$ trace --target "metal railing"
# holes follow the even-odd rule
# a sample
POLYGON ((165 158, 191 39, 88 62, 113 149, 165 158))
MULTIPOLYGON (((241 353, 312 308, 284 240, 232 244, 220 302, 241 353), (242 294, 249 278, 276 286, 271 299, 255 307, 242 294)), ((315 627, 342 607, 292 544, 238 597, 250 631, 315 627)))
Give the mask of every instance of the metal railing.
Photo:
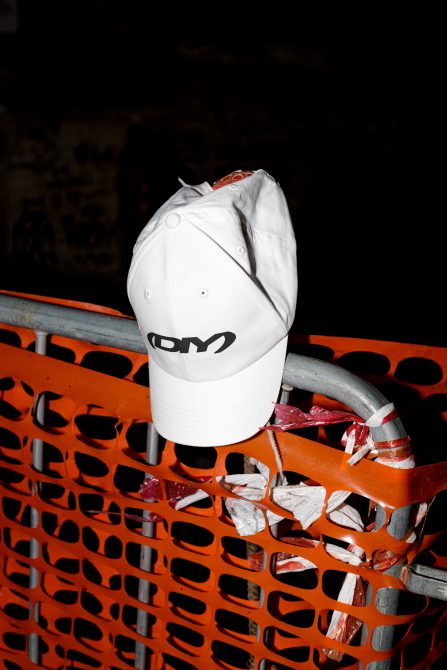
MULTIPOLYGON (((146 353, 146 349, 136 321, 132 318, 116 316, 8 295, 0 293, 0 323, 33 330, 36 334, 36 352, 44 356, 47 337, 52 334, 63 336, 133 352, 146 353)), ((366 420, 387 403, 385 396, 371 384, 342 367, 313 358, 289 353, 286 360, 283 377, 284 384, 303 390, 325 395, 350 407, 357 414, 366 420)), ((447 601, 447 572, 413 563, 406 572, 404 584, 408 591, 447 601)), ((371 433, 374 441, 386 441, 398 439, 407 435, 400 419, 396 418, 379 427, 372 428, 371 433)), ((388 530, 396 539, 403 539, 409 527, 410 507, 404 507, 393 513, 388 530)), ((389 650, 392 643, 393 631, 392 626, 376 628, 371 639, 376 650, 389 650)), ((395 614, 398 604, 398 591, 394 589, 383 589, 378 604, 382 613, 395 614)), ((146 461, 152 463, 156 462, 157 434, 153 431, 148 434, 146 461)), ((38 640, 33 633, 29 641, 29 656, 32 663, 38 663, 38 640)), ((151 549, 142 546, 140 567, 149 572, 151 564, 151 549)), ((145 662, 143 646, 138 641, 134 667, 143 668, 145 662)), ((369 662, 368 670, 384 670, 389 667, 390 660, 369 662)), ((137 620, 137 631, 144 635, 147 628, 146 614, 142 611, 137 620)), ((403 580, 401 563, 396 563, 387 573, 403 580)), ((34 468, 41 470, 37 440, 33 450, 34 468)), ((139 594, 140 601, 148 604, 150 595, 142 587, 148 583, 143 581, 139 594)), ((379 506, 375 523, 380 527, 385 521, 385 514, 379 506)), ((45 400, 43 396, 37 398, 35 411, 42 413, 45 400)), ((31 557, 37 557, 39 553, 38 543, 31 541, 31 557)), ((145 522, 142 533, 151 537, 152 523, 145 522)), ((35 568, 30 569, 30 589, 36 582, 35 568)), ((32 515, 31 528, 40 522, 32 515)), ((35 609, 33 616, 38 619, 39 611, 35 609)))

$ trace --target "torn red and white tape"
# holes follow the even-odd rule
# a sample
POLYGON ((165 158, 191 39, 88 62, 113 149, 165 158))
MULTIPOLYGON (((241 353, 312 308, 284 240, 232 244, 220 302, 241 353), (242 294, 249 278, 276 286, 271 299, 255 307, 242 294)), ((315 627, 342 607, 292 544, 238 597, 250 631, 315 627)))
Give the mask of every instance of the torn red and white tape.
POLYGON ((286 431, 314 426, 321 426, 341 423, 352 422, 351 426, 345 431, 341 441, 347 453, 352 455, 348 462, 352 467, 368 454, 375 458, 376 462, 402 469, 414 467, 415 463, 408 436, 399 439, 374 443, 369 429, 381 426, 397 417, 397 413, 394 405, 389 403, 378 409, 366 420, 351 412, 343 410, 328 410, 319 406, 312 406, 308 413, 304 412, 298 408, 287 404, 276 403, 274 407, 277 423, 264 426, 261 430, 274 431, 286 431))

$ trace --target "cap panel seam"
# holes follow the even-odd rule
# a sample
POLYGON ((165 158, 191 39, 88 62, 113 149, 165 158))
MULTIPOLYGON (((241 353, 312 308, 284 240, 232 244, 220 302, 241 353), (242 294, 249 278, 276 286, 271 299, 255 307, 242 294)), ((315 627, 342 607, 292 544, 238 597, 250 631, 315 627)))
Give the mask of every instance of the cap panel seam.
POLYGON ((281 337, 285 336, 287 332, 287 325, 283 320, 279 312, 263 286, 257 277, 249 274, 225 248, 220 245, 210 236, 199 227, 191 222, 191 226, 208 239, 210 243, 218 247, 236 266, 235 270, 240 272, 241 276, 249 291, 260 307, 265 311, 266 302, 259 300, 259 295, 261 292, 271 309, 271 314, 275 316, 276 320, 281 327, 281 337))

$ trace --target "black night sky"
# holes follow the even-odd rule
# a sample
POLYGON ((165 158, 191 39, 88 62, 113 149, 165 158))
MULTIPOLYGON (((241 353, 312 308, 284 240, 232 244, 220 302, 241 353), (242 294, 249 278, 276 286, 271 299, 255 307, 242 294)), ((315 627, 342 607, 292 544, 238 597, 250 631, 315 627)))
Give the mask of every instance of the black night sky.
POLYGON ((190 183, 215 180, 235 169, 265 169, 280 182, 288 200, 298 244, 299 290, 295 332, 340 335, 445 345, 444 292, 444 208, 441 202, 441 136, 445 122, 442 107, 444 50, 433 32, 438 22, 436 16, 414 16, 411 29, 379 16, 364 18, 354 32, 340 18, 309 22, 294 16, 293 25, 279 6, 277 18, 264 16, 261 5, 244 17, 234 5, 194 16, 191 8, 174 23, 153 11, 152 2, 30 2, 4 2, 0 16, 9 17, 8 5, 17 5, 17 23, 0 31, 0 133, 2 222, 1 288, 93 302, 132 313, 124 288, 132 245, 147 219, 178 187, 177 176, 190 183), (28 184, 50 188, 52 197, 27 193, 28 184), (55 178, 56 165, 65 165, 67 180, 55 178), (84 190, 86 182, 95 184, 97 200, 84 190), (107 126, 107 142, 97 139, 107 126))

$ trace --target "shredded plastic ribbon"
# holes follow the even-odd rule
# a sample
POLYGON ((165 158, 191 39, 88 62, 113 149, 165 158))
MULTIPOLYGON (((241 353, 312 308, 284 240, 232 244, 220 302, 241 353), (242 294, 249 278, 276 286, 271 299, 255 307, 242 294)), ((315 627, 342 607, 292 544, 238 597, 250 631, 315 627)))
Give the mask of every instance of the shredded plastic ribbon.
MULTIPOLYGON (((348 463, 351 467, 369 454, 379 463, 396 468, 410 468, 415 466, 409 437, 375 443, 370 433, 370 428, 381 426, 397 417, 397 413, 393 404, 389 403, 378 410, 366 421, 355 414, 342 410, 332 411, 313 405, 308 414, 293 406, 277 403, 275 409, 277 423, 263 427, 266 431, 283 431, 314 426, 327 425, 352 421, 352 425, 345 431, 341 441, 346 453, 351 454, 348 463)), ((305 528, 316 520, 323 511, 325 491, 321 486, 308 486, 303 482, 293 490, 288 487, 276 487, 272 493, 273 500, 291 510, 305 528)), ((346 491, 336 491, 329 498, 327 504, 327 517, 340 525, 363 531, 364 527, 359 512, 343 502, 350 494, 346 491)), ((362 624, 356 617, 334 610, 326 636, 332 639, 349 643, 362 624)), ((362 606, 365 602, 365 585, 361 577, 351 573, 347 573, 337 599, 340 602, 362 606)), ((347 551, 333 545, 325 544, 326 550, 337 558, 353 565, 360 565, 365 558, 363 549, 350 544, 347 551)), ((311 569, 316 566, 303 557, 284 554, 276 564, 276 569, 283 571, 311 569)), ((388 550, 376 552, 369 561, 372 569, 385 571, 400 560, 400 556, 388 550)), ((416 538, 415 528, 426 515, 427 506, 422 502, 417 509, 414 526, 407 532, 406 543, 414 542, 416 538)), ((340 661, 344 653, 329 648, 324 650, 327 657, 334 661, 340 661)), ((373 523, 367 530, 373 529, 373 523)))
MULTIPOLYGON (((177 510, 185 507, 209 496, 205 491, 191 485, 172 481, 165 481, 166 488, 166 492, 169 504, 177 510)), ((154 502, 163 499, 162 483, 157 477, 147 477, 140 486, 139 492, 141 497, 147 502, 154 502)), ((103 510, 86 510, 86 512, 93 514, 107 514, 110 516, 119 516, 123 515, 125 518, 139 522, 158 522, 162 521, 162 517, 154 511, 145 510, 142 515, 126 512, 123 513, 119 512, 103 510)), ((211 477, 197 477, 198 483, 205 483, 211 481, 211 477)))
POLYGON ((213 183, 212 188, 214 191, 222 187, 233 183, 241 180, 253 174, 253 172, 249 171, 235 170, 213 183))
MULTIPOLYGON (((362 625, 361 621, 353 615, 334 610, 326 634, 328 638, 349 644, 362 625)), ((361 607, 365 606, 366 598, 366 583, 362 576, 347 572, 337 598, 338 602, 361 607)), ((300 572, 310 569, 316 569, 317 565, 307 558, 287 552, 280 552, 275 557, 273 569, 276 574, 282 574, 288 572, 300 572)), ((361 547, 351 544, 346 548, 330 543, 324 543, 325 550, 335 558, 354 566, 364 565, 365 553, 361 547)), ((359 513, 349 505, 345 504, 336 510, 339 516, 331 519, 340 524, 360 531, 370 531, 374 529, 375 523, 370 524, 365 528, 359 513)), ((387 550, 382 550, 374 553, 369 562, 372 569, 382 572, 388 569, 402 557, 387 550)), ((319 545, 319 540, 284 536, 282 540, 298 547, 309 548, 315 548, 319 545)), ((333 661, 341 661, 344 652, 329 648, 324 648, 325 655, 333 661)), ((419 525, 425 517, 427 510, 427 503, 422 503, 416 511, 415 528, 419 525)), ((251 558, 251 566, 255 569, 262 570, 262 557, 255 554, 251 558)), ((414 530, 408 537, 406 541, 410 543, 415 539, 414 530)))
MULTIPOLYGON (((209 496, 206 492, 191 485, 178 482, 166 481, 166 487, 169 504, 177 510, 187 506, 209 496)), ((155 501, 163 498, 161 484, 160 480, 155 477, 147 477, 142 484, 139 491, 141 497, 147 501, 151 500, 155 501)), ((200 477, 196 480, 201 483, 205 483, 211 481, 211 477, 200 477)))
MULTIPOLYGON (((242 498, 225 498, 225 504, 240 536, 254 535, 265 528, 265 517, 262 509, 251 501, 261 501, 265 496, 269 478, 269 469, 260 461, 253 461, 260 473, 228 475, 217 478, 222 485, 242 498)), ((295 517, 305 529, 323 513, 326 496, 326 488, 313 484, 310 479, 297 485, 288 485, 285 479, 283 485, 272 487, 272 498, 278 505, 292 512, 295 517)), ((350 491, 335 491, 329 497, 326 504, 326 514, 333 522, 358 531, 365 529, 359 512, 344 501, 350 495, 350 491)), ((339 611, 333 611, 327 637, 349 643, 362 624, 357 618, 339 611)), ((337 600, 346 604, 365 605, 365 589, 364 582, 360 576, 347 572, 337 600)), ((304 557, 281 551, 275 558, 274 571, 278 574, 294 571, 303 571, 316 568, 315 563, 304 557)), ((325 548, 328 553, 336 558, 352 565, 359 565, 363 562, 364 550, 356 545, 349 545, 347 549, 331 543, 324 543, 325 548)), ((297 545, 308 548, 316 547, 320 541, 306 538, 281 538, 297 545)), ((250 556, 250 568, 262 570, 263 551, 250 556)), ((266 516, 270 525, 279 522, 282 518, 266 509, 266 516)), ((325 652, 329 658, 340 661, 342 654, 335 650, 326 648, 325 652)))
MULTIPOLYGON (((351 492, 347 491, 334 491, 329 497, 326 503, 326 487, 314 484, 312 480, 303 481, 296 485, 291 485, 283 478, 283 485, 272 486, 271 493, 273 501, 282 508, 292 513, 295 519, 300 522, 302 528, 306 529, 323 514, 325 503, 327 517, 336 523, 357 530, 361 520, 359 512, 345 502, 351 492)), ((238 498, 225 497, 225 505, 235 525, 239 535, 244 536, 252 535, 265 529, 265 518, 271 526, 285 518, 268 509, 262 502, 266 494, 269 481, 269 469, 261 462, 253 459, 253 463, 259 471, 258 473, 236 474, 217 477, 217 481, 225 488, 238 496, 238 498)))
MULTIPOLYGON (((362 625, 361 621, 355 616, 335 610, 332 615, 326 635, 328 638, 349 644, 362 625)), ((337 599, 339 602, 360 607, 364 606, 366 601, 366 587, 365 580, 359 575, 352 573, 347 573, 345 577, 337 599)), ((301 572, 312 569, 317 569, 317 565, 308 558, 288 552, 280 552, 275 555, 273 570, 276 575, 292 572, 301 572)), ((359 566, 363 563, 364 550, 356 545, 351 544, 346 548, 330 543, 324 543, 325 549, 330 555, 337 559, 354 566, 359 566)), ((312 549, 319 545, 319 540, 305 538, 284 536, 281 540, 299 547, 312 549)), ((257 570, 262 570, 262 552, 258 552, 250 556, 250 568, 257 570)), ((323 648, 326 656, 335 661, 340 661, 344 653, 330 648, 323 648)), ((357 526, 357 530, 364 529, 361 519, 357 526)))
POLYGON ((265 518, 263 506, 258 503, 265 497, 269 479, 269 469, 261 462, 255 459, 251 459, 253 465, 258 469, 258 473, 233 474, 216 477, 217 481, 225 488, 240 497, 237 498, 225 497, 224 502, 225 506, 231 517, 240 536, 250 536, 265 529, 267 516, 268 525, 274 525, 284 518, 265 508, 265 518), (257 506, 250 501, 257 501, 257 506))
POLYGON ((388 403, 378 410, 366 421, 354 413, 343 410, 327 410, 318 406, 312 406, 308 413, 304 412, 298 408, 286 404, 276 403, 274 409, 278 423, 265 425, 261 430, 276 431, 283 431, 314 426, 328 425, 352 421, 352 425, 345 431, 341 441, 347 454, 353 454, 347 463, 352 466, 356 464, 369 453, 376 457, 377 462, 399 468, 414 467, 414 460, 412 456, 409 437, 375 444, 370 434, 370 428, 381 426, 397 417, 396 409, 392 403, 388 403))
MULTIPOLYGON (((167 496, 169 504, 177 510, 181 509, 198 501, 208 497, 207 493, 201 489, 188 484, 168 480, 165 483, 167 496)), ((160 480, 155 477, 147 477, 142 484, 139 491, 142 498, 146 501, 155 501, 163 499, 162 488, 160 480)), ((198 477, 197 481, 201 483, 211 482, 211 477, 198 477)), ((161 521, 162 517, 151 511, 152 521, 161 521)))
MULTIPOLYGON (((315 405, 306 413, 297 408, 279 403, 274 406, 278 423, 266 425, 263 429, 270 431, 271 444, 274 432, 319 425, 352 422, 340 441, 351 456, 347 463, 354 465, 369 453, 376 461, 392 467, 414 467, 414 462, 408 437, 385 442, 373 443, 369 428, 380 426, 396 417, 394 405, 390 403, 379 409, 366 421, 353 413, 341 410, 330 411, 315 405)), ((327 498, 326 489, 311 480, 302 481, 296 485, 289 485, 283 474, 281 460, 277 445, 272 445, 279 470, 277 482, 271 489, 271 498, 279 507, 292 513, 304 530, 322 516, 325 507, 327 517, 336 524, 358 531, 365 531, 360 513, 346 501, 351 491, 335 491, 327 498)), ((270 479, 269 467, 252 457, 251 461, 258 472, 231 474, 215 477, 222 487, 234 495, 224 497, 224 503, 240 536, 251 536, 265 529, 266 523, 273 526, 285 518, 271 511, 263 501, 267 493, 270 479)), ((331 639, 349 643, 362 625, 361 621, 354 616, 334 609, 326 636, 331 639)), ((208 496, 206 492, 191 484, 165 481, 165 490, 169 503, 177 510, 208 496)), ((337 600, 342 603, 363 606, 365 602, 365 581, 354 573, 346 573, 337 600)), ((274 569, 277 574, 294 571, 303 571, 317 567, 310 559, 286 552, 276 554, 274 569)), ((325 550, 335 558, 354 566, 362 565, 366 559, 364 549, 353 544, 344 548, 325 541, 325 550)), ((384 572, 402 557, 387 550, 376 552, 368 561, 371 568, 384 572)), ((162 482, 154 477, 147 477, 140 488, 140 495, 146 500, 155 501, 163 498, 162 482)), ((317 546, 319 541, 300 538, 281 538, 292 544, 309 548, 317 546)), ((344 653, 325 647, 326 657, 339 662, 344 653)), ((253 555, 249 558, 253 569, 262 569, 262 556, 253 555)), ((415 526, 424 518, 427 509, 420 506, 415 526)), ((143 520, 160 521, 161 517, 154 512, 144 513, 151 516, 143 520)), ((413 525, 405 541, 413 542, 416 538, 413 525)), ((197 484, 211 480, 197 477, 197 484)), ((373 530, 374 522, 366 529, 373 530)))
POLYGON ((279 431, 286 431, 298 428, 332 424, 351 421, 358 423, 363 423, 363 421, 357 414, 342 410, 328 410, 319 406, 312 406, 309 413, 304 412, 298 408, 287 404, 275 403, 274 410, 278 423, 267 425, 263 427, 264 430, 279 431))

